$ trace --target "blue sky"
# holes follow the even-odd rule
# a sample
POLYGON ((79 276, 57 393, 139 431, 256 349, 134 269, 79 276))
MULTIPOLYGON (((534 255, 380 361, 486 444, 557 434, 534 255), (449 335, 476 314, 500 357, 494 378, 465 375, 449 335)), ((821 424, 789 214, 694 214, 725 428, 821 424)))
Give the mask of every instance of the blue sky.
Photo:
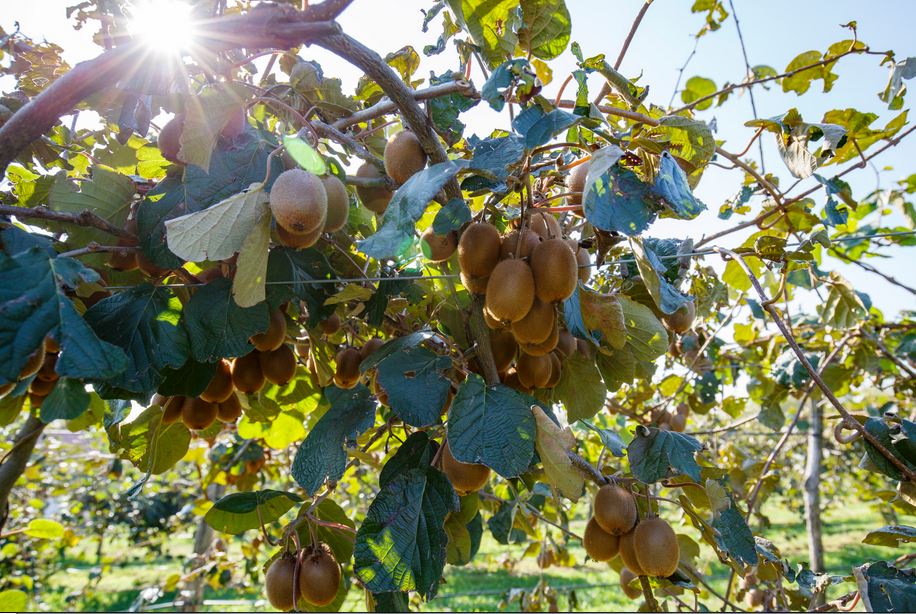
MULTIPOLYGON (((916 20, 916 2, 902 0, 864 3, 850 0, 768 0, 735 0, 751 64, 767 64, 781 72, 798 53, 809 50, 824 51, 831 43, 848 38, 851 33, 839 25, 856 19, 860 38, 874 50, 895 50, 899 59, 916 54, 912 25, 916 20)), ((650 102, 666 105, 675 87, 677 71, 691 51, 704 17, 690 13, 691 0, 655 0, 630 48, 621 70, 630 78, 642 73, 641 84, 651 84, 650 102)), ((759 117, 772 117, 796 106, 807 121, 818 122, 826 110, 851 107, 879 114, 875 125, 884 125, 893 115, 876 96, 887 83, 888 69, 879 65, 879 56, 854 56, 841 60, 835 71, 840 75, 831 92, 823 95, 819 81, 805 97, 783 93, 779 87, 754 89, 759 117)), ((339 20, 346 31, 383 54, 409 43, 419 50, 439 35, 438 19, 427 34, 420 33, 421 10, 429 2, 356 0, 339 20)), ((604 52, 613 62, 643 0, 567 0, 573 23, 572 40, 579 42, 586 56, 604 52)), ((77 0, 5 0, 0 24, 9 32, 15 19, 20 21, 24 33, 62 44, 71 63, 97 55, 99 48, 90 43, 90 31, 73 32, 65 17, 64 8, 77 0)), ((710 168, 695 192, 711 209, 692 222, 660 221, 649 230, 648 235, 697 238, 730 225, 716 218, 719 205, 737 191, 742 173, 710 168)), ((703 36, 684 76, 700 75, 713 79, 718 85, 741 80, 745 72, 734 21, 730 16, 720 31, 703 36)), ((732 96, 724 107, 700 112, 699 118, 717 121, 717 139, 725 140, 725 149, 739 152, 754 131, 742 125, 752 116, 747 94, 732 96)), ((889 316, 902 309, 916 309, 912 295, 866 272, 831 261, 827 268, 840 271, 859 289, 868 293, 889 316)), ((915 172, 916 136, 877 159, 882 187, 915 172)), ((342 77, 345 89, 354 87, 361 72, 321 49, 305 48, 301 56, 319 61, 327 74, 342 77)), ((870 262, 904 282, 916 286, 916 269, 904 265, 913 258, 898 249, 885 250, 890 259, 870 262)), ((483 135, 495 127, 508 127, 508 117, 480 105, 464 116, 470 130, 483 135)), ((779 157, 772 136, 763 141, 767 170, 779 174, 785 187, 792 182, 779 157)), ((451 46, 440 56, 423 60, 418 76, 458 67, 451 46)), ((845 176, 859 197, 874 189, 877 179, 873 169, 862 169, 845 176)), ((552 63, 555 81, 544 89, 551 96, 576 62, 568 51, 552 63)), ((723 238, 721 244, 730 248, 741 243, 742 234, 723 238)), ((809 296, 798 299, 810 308, 817 297, 809 296)), ((828 177, 846 166, 822 169, 828 177)), ((483 78, 475 69, 473 79, 480 87, 483 78)), ((822 204, 822 192, 814 196, 822 204)), ((757 155, 756 146, 749 155, 757 155)))

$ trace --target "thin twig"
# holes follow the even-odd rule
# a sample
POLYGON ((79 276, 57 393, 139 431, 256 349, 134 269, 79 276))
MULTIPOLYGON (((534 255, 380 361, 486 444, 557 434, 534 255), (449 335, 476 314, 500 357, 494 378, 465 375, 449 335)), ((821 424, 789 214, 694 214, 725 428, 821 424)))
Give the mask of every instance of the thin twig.
MULTIPOLYGON (((619 70, 637 30, 645 14, 654 0, 646 0, 637 14, 626 38, 625 39, 614 66, 614 70, 619 70)), ((610 85, 606 82, 604 82, 598 94, 594 100, 594 104, 598 104, 610 91, 610 85)))
POLYGON ((129 232, 110 223, 87 209, 79 213, 71 213, 55 211, 43 206, 32 208, 0 205, 0 215, 12 216, 22 219, 41 219, 87 227, 92 227, 117 237, 135 239, 129 232))

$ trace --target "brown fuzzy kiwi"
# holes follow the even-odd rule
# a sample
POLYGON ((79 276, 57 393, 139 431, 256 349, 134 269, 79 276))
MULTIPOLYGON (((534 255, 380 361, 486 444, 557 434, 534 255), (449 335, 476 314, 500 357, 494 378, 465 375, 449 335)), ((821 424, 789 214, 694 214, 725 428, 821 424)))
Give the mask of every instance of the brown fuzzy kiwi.
POLYGON ((587 553, 593 560, 601 562, 609 560, 618 554, 619 550, 619 537, 605 532, 597 523, 594 518, 590 518, 586 526, 583 536, 583 545, 587 553))
MULTIPOLYGON (((388 188, 383 186, 375 187, 366 187, 356 186, 356 191, 358 196, 364 207, 375 213, 380 215, 384 213, 393 194, 388 188)), ((365 162, 358 169, 356 173, 357 177, 372 179, 382 178, 385 176, 373 163, 365 162)))
POLYGON ((490 342, 492 353, 497 371, 502 372, 506 371, 512 363, 517 353, 518 347, 514 337, 510 331, 504 330, 500 330, 490 333, 490 342))
POLYGON ((322 182, 317 176, 302 169, 289 169, 280 174, 275 181, 269 194, 271 212, 278 225, 289 233, 302 235, 312 233, 318 228, 324 229, 328 207, 327 194, 322 182))
POLYGON ((174 396, 166 399, 162 404, 163 414, 161 418, 161 423, 167 425, 177 422, 182 416, 184 405, 190 403, 192 399, 182 396, 174 396))
POLYGON ((340 329, 341 325, 341 321, 339 316, 336 312, 319 322, 319 326, 325 335, 332 335, 340 329))
POLYGON ((228 361, 221 360, 217 363, 217 367, 213 377, 205 390, 199 395, 203 399, 215 403, 220 403, 224 401, 232 395, 233 391, 231 368, 228 361))
POLYGON ((550 389, 554 388, 559 382, 562 372, 562 364, 558 354, 554 351, 547 355, 551 361, 551 375, 544 387, 550 389))
POLYGON ((690 301, 671 314, 663 315, 663 320, 667 327, 676 333, 680 334, 689 330, 692 326, 695 319, 696 313, 695 303, 690 301))
POLYGON ((531 257, 531 267, 534 277, 537 296, 544 302, 562 301, 569 297, 575 290, 578 278, 578 273, 576 257, 566 242, 561 239, 549 239, 539 244, 533 251, 531 257))
POLYGON ((29 355, 19 374, 19 379, 24 379, 36 374, 42 366, 45 359, 46 354, 43 343, 29 355))
POLYGON ((169 273, 169 269, 164 268, 156 264, 146 256, 143 250, 136 252, 137 268, 147 276, 151 278, 157 279, 162 277, 169 273))
POLYGON ((314 606, 325 606, 333 602, 340 588, 341 572, 339 564, 327 544, 320 542, 316 545, 307 547, 304 554, 299 572, 299 594, 305 601, 314 606))
POLYGON ((543 239, 538 234, 526 228, 522 233, 522 237, 519 241, 519 230, 514 230, 507 234, 502 238, 500 250, 500 259, 504 260, 515 256, 518 251, 517 257, 522 258, 526 258, 530 256, 531 252, 543 239))
POLYGON ((270 604, 275 608, 282 611, 291 611, 295 605, 295 592, 294 587, 296 562, 294 557, 285 554, 272 562, 265 575, 265 591, 270 604))
POLYGON ((346 224, 348 220, 349 210, 349 198, 346 187, 342 181, 337 177, 330 174, 319 177, 327 197, 327 212, 323 232, 335 232, 343 228, 346 224))
POLYGON ((360 349, 360 357, 363 361, 385 344, 385 341, 377 336, 368 340, 360 349))
POLYGON ((171 162, 179 164, 185 163, 177 157, 181 148, 180 139, 184 125, 184 116, 179 114, 163 126, 159 133, 157 143, 163 158, 171 162))
POLYGON ((620 584, 623 591, 626 596, 631 599, 638 599, 643 593, 636 574, 627 567, 623 567, 620 571, 620 584))
POLYGON ((686 427, 687 418, 687 414, 675 413, 669 417, 668 423, 672 431, 679 432, 683 432, 686 427))
POLYGON ((308 233, 302 234, 296 234, 286 231, 283 227, 278 225, 276 229, 277 234, 277 238, 282 245, 293 249, 303 249, 311 247, 318 242, 324 229, 321 225, 308 233))
POLYGON ((413 175, 423 169, 426 165, 428 156, 423 149, 417 136, 412 131, 404 130, 392 136, 387 143, 384 152, 384 165, 387 174, 399 184, 403 184, 413 175))
POLYGON ((487 483, 490 475, 490 469, 484 465, 473 463, 466 463, 459 461, 451 454, 449 443, 445 441, 441 458, 442 470, 453 486, 460 495, 478 491, 487 483))
POLYGON ((233 423, 242 415, 242 406, 238 396, 233 392, 228 398, 218 404, 217 419, 225 423, 233 423))
POLYGON ((251 337, 250 341, 258 351, 269 351, 279 348, 285 341, 287 329, 287 324, 285 315, 281 309, 276 309, 270 313, 269 325, 267 330, 251 337))
POLYGON ((240 392, 248 394, 254 393, 260 390, 263 386, 265 382, 265 378, 260 366, 259 352, 255 350, 244 356, 235 359, 231 365, 233 386, 240 392))
POLYGON ((592 272, 591 261, 589 253, 586 249, 579 247, 576 251, 576 257, 578 273, 578 279, 584 283, 589 281, 592 272))
POLYGON ((218 411, 217 404, 206 401, 200 398, 195 398, 189 403, 185 403, 182 408, 181 420, 190 430, 200 430, 205 429, 211 425, 216 419, 218 411))
POLYGON ((360 375, 359 366, 361 362, 361 358, 359 350, 355 348, 346 348, 341 350, 336 354, 335 361, 337 366, 334 377, 334 382, 339 388, 348 389, 355 387, 359 380, 360 375))
POLYGON ((599 525, 607 532, 614 535, 619 535, 630 532, 636 523, 637 519, 637 511, 635 499, 630 492, 616 485, 604 485, 597 492, 594 502, 594 516, 599 525))
POLYGON ((55 354, 60 351, 60 347, 59 343, 55 338, 48 334, 45 338, 43 343, 46 353, 51 354, 55 354))
POLYGON ((291 348, 287 345, 281 345, 278 349, 267 352, 263 352, 259 354, 259 363, 265 378, 272 383, 278 385, 283 386, 292 380, 295 374, 297 363, 296 357, 291 348))
POLYGON ((619 537, 619 554, 625 566, 638 576, 646 575, 646 572, 642 569, 636 556, 635 547, 634 530, 624 534, 619 537))
POLYGON ((567 204, 575 206, 582 206, 584 188, 590 163, 586 162, 575 166, 570 172, 567 179, 567 187, 569 192, 576 193, 567 197, 567 204))
POLYGON ((431 227, 422 234, 420 241, 421 250, 425 258, 433 262, 442 262, 448 260, 457 248, 457 241, 454 232, 449 232, 443 235, 436 234, 431 227))
POLYGON ((634 531, 634 550, 640 566, 648 576, 669 577, 676 571, 679 563, 680 552, 676 534, 670 525, 664 520, 658 517, 651 517, 641 521, 634 531))
MULTIPOLYGON (((114 251, 109 254, 108 264, 111 268, 118 271, 130 271, 138 268, 138 264, 136 251, 120 252, 114 251)), ((120 239, 116 244, 120 247, 132 247, 136 245, 136 242, 128 239, 120 239)))
POLYGON ((481 277, 472 277, 466 276, 464 272, 460 272, 460 280, 463 286, 471 293, 481 295, 485 294, 487 286, 489 280, 489 276, 481 277))
POLYGON ((550 336, 556 320, 556 311, 553 304, 543 302, 536 298, 528 313, 521 319, 512 323, 511 328, 517 342, 525 344, 536 344, 544 342, 550 336))
POLYGON ((482 310, 485 322, 489 329, 494 330, 501 330, 506 328, 506 324, 500 321, 493 316, 486 308, 485 305, 482 310))
POLYGON ((500 261, 494 269, 487 284, 486 295, 486 306, 492 316, 499 320, 513 322, 521 320, 531 310, 535 296, 535 285, 531 269, 525 261, 517 259, 500 261))
POLYGON ((535 356, 543 356, 553 351, 557 346, 559 338, 559 333, 558 322, 555 320, 553 327, 547 339, 540 343, 534 344, 520 344, 520 349, 526 353, 535 356))
POLYGON ((56 384, 56 381, 52 380, 44 380, 36 378, 31 381, 28 391, 31 393, 40 396, 48 396, 56 384))
POLYGON ((556 350, 563 358, 567 358, 575 352, 577 348, 577 340, 567 329, 561 329, 558 334, 558 341, 556 350))
POLYGON ((519 380, 524 387, 531 389, 541 388, 546 385, 550 378, 551 372, 551 363, 550 359, 547 355, 539 356, 533 356, 524 352, 520 352, 516 362, 516 370, 518 374, 519 380))
POLYGON ((546 239, 562 238, 562 231, 556 218, 548 212, 542 211, 534 211, 527 214, 528 222, 528 227, 542 238, 546 239))
POLYGON ((496 266, 499 259, 501 243, 500 236, 494 225, 487 223, 472 223, 465 229, 460 238, 457 249, 461 272, 471 278, 480 278, 489 276, 496 266))
POLYGON ((16 387, 16 382, 7 382, 7 383, 0 385, 0 398, 2 398, 10 392, 16 387))
POLYGON ((511 368, 502 378, 502 383, 508 387, 520 391, 528 393, 531 389, 524 386, 519 379, 517 371, 511 368))
POLYGON ((57 354, 50 354, 46 352, 45 358, 40 368, 36 374, 36 378, 47 381, 56 381, 59 377, 56 371, 57 354))

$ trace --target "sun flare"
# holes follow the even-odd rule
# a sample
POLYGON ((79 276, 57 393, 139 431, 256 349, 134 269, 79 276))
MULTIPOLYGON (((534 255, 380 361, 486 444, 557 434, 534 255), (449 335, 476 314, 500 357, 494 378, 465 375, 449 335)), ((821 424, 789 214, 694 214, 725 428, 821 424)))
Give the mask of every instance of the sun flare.
POLYGON ((177 0, 143 0, 132 5, 129 11, 130 18, 129 27, 131 34, 142 41, 152 49, 166 54, 180 52, 192 44, 195 36, 195 28, 191 16, 192 6, 177 0))

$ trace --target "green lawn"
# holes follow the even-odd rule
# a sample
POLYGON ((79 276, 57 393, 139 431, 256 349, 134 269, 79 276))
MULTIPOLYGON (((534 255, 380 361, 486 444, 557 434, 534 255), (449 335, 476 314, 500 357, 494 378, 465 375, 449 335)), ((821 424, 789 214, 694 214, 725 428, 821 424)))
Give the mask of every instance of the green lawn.
MULTIPOLYGON (((525 549, 525 545, 501 546, 486 534, 481 549, 473 564, 465 567, 448 567, 446 575, 447 583, 442 586, 436 599, 423 605, 423 609, 433 611, 465 611, 498 609, 502 606, 508 611, 519 611, 518 599, 506 602, 506 595, 512 589, 531 589, 543 578, 557 591, 560 610, 570 610, 570 593, 574 591, 578 609, 584 611, 635 610, 639 604, 626 598, 619 589, 616 573, 603 564, 591 562, 571 568, 555 567, 541 571, 533 557, 524 558, 512 567, 503 563, 508 560, 518 561, 525 549)), ((179 573, 191 550, 191 535, 178 535, 169 540, 165 555, 155 560, 120 563, 107 570, 94 590, 83 594, 91 569, 90 564, 78 559, 69 560, 64 570, 50 577, 44 596, 45 602, 54 609, 91 610, 127 610, 143 588, 162 585, 169 576, 179 573)), ((852 566, 866 561, 899 556, 900 552, 887 548, 863 545, 861 541, 867 532, 882 525, 881 518, 865 505, 852 504, 834 508, 824 516, 826 560, 830 573, 849 575, 852 566)), ((803 518, 783 509, 770 513, 772 524, 766 534, 793 564, 807 560, 807 549, 803 518)), ((208 587, 204 598, 211 600, 251 600, 263 598, 254 586, 217 590, 208 587)), ((711 584, 720 592, 724 592, 728 572, 722 565, 714 564, 711 584)), ((345 603, 344 610, 365 610, 363 592, 354 588, 345 603)), ((204 609, 245 611, 252 608, 248 603, 235 606, 220 605, 204 609)), ((240 559, 239 542, 228 541, 230 561, 240 559)), ((577 561, 585 561, 584 551, 575 543, 572 553, 577 561)), ((157 601, 166 602, 175 598, 174 590, 157 601)), ((581 521, 571 528, 580 534, 585 524, 581 521)), ((710 550, 703 547, 704 561, 709 562, 710 550)), ((836 588, 837 595, 849 590, 849 585, 836 588)), ((719 602, 710 598, 708 605, 717 609, 719 602)), ((108 551, 114 553, 116 545, 109 545, 108 551)), ((257 609, 269 609, 265 603, 257 609)))

